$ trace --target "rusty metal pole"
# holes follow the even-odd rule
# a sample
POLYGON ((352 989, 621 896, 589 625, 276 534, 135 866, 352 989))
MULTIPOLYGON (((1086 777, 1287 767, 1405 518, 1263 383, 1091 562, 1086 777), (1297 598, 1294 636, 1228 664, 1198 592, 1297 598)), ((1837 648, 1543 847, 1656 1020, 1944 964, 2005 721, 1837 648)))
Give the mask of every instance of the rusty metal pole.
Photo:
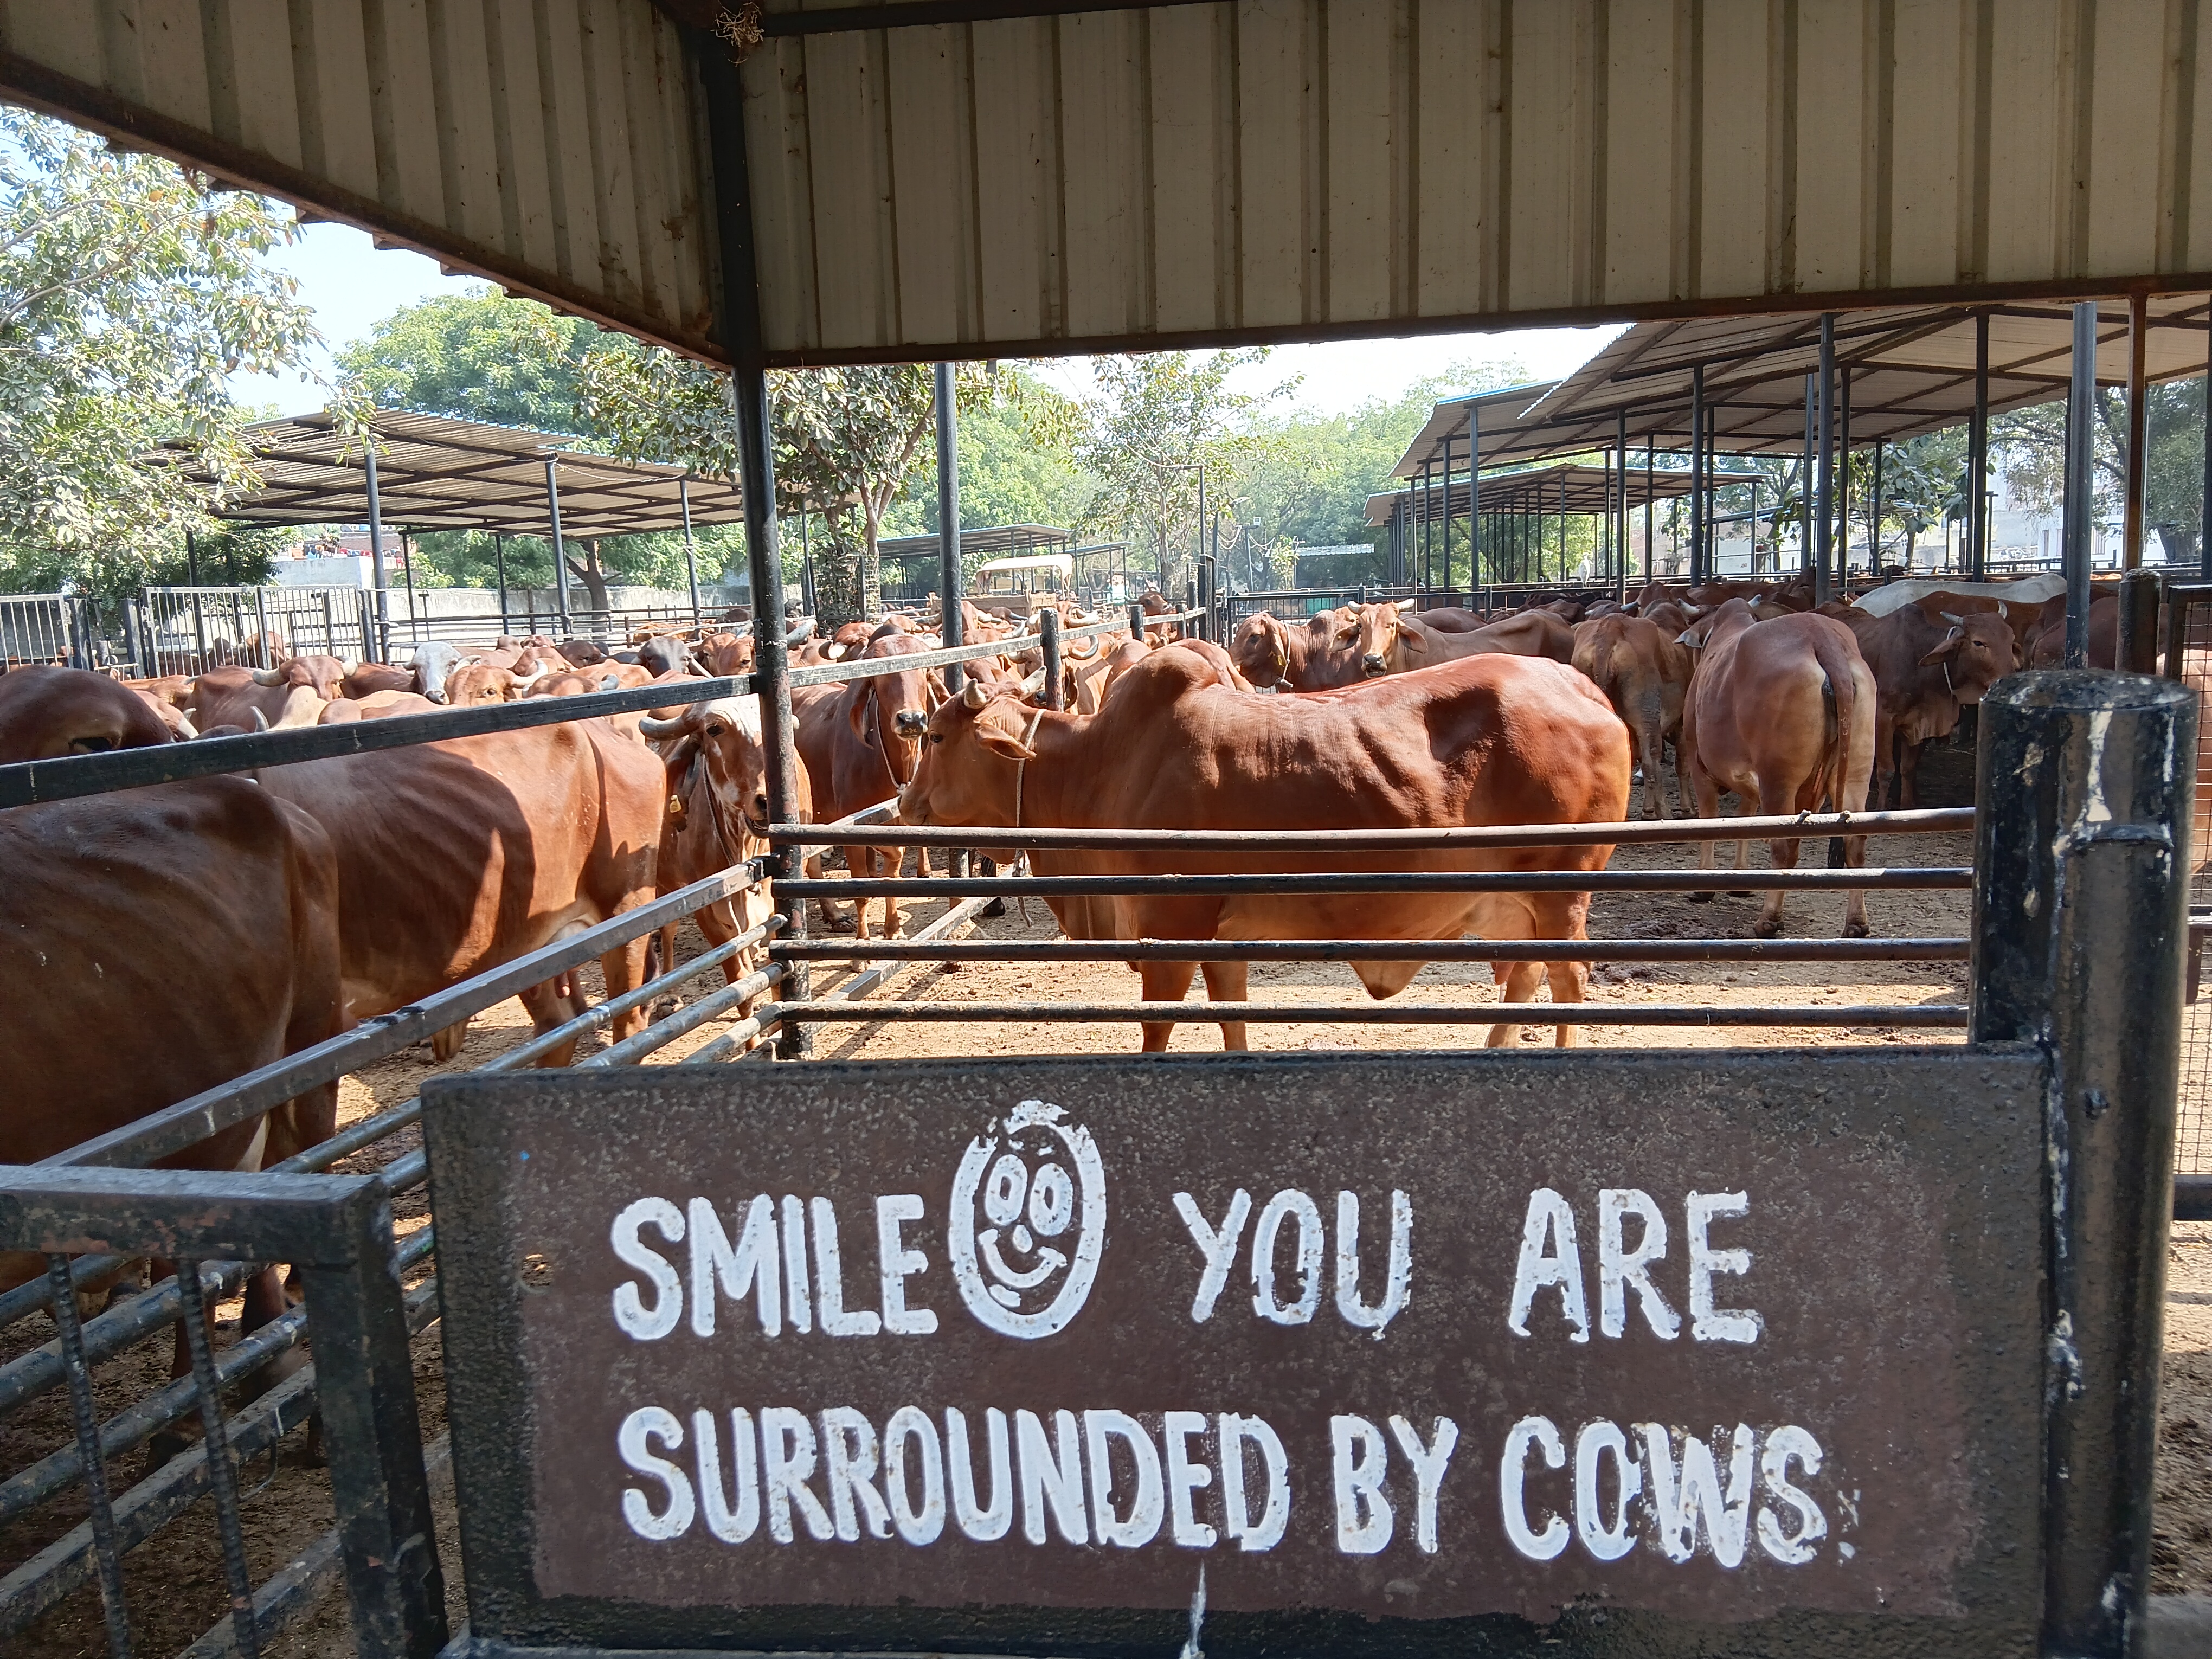
POLYGON ((2045 1256, 2045 1357, 2043 1653, 2087 1659, 2128 1659, 2140 1652, 2149 1568, 2165 1269, 2171 1206, 2188 882, 2185 841, 2195 785, 2197 694, 2172 680, 2047 671, 2002 680, 1982 704, 1974 902, 1972 1036, 1975 1042, 2034 1044, 2052 1067, 2043 1133, 2049 1185, 2045 1256))
POLYGON ((2130 351, 2128 377, 2128 429, 2122 563, 2124 570, 2139 569, 2143 562, 2146 510, 2148 408, 2147 392, 2147 295, 2139 290, 2130 297, 2130 351))
POLYGON ((1814 596, 1815 606, 1831 599, 1833 566, 1833 504, 1835 497, 1835 405, 1834 313, 1823 313, 1820 323, 1817 402, 1817 478, 1815 485, 1815 566, 1814 596))
POLYGON ((1977 313, 1975 399, 1969 432, 1969 465, 1967 519, 1969 546, 1965 563, 1972 580, 1983 580, 1986 571, 1986 550, 1990 541, 1987 507, 1989 363, 1989 319, 1986 312, 1977 313))
POLYGON ((1039 617, 1043 677, 1040 700, 1042 707, 1055 710, 1063 708, 1063 685, 1064 672, 1060 637, 1060 617, 1055 605, 1042 611, 1039 617))

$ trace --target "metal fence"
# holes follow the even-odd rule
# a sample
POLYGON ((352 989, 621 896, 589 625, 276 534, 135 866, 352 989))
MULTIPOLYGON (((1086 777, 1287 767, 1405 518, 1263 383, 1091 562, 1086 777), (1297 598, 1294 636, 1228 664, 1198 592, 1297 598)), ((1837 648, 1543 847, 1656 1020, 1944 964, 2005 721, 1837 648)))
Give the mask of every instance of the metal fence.
POLYGON ((95 665, 96 618, 90 602, 82 596, 55 593, 0 595, 0 665, 60 665, 90 668, 95 665))
POLYGON ((321 653, 354 659, 377 656, 369 594, 357 587, 234 586, 144 587, 130 618, 131 657, 147 677, 194 673, 228 663, 269 669, 286 654, 321 653))
POLYGON ((2212 998, 2203 994, 2203 957, 2212 927, 2212 583, 2169 583, 2166 587, 2164 674, 2187 684, 2198 694, 2200 705, 2197 788, 2190 836, 2191 924, 2185 990, 2177 1139, 2177 1170, 2192 1173, 2212 1173, 2212 998))

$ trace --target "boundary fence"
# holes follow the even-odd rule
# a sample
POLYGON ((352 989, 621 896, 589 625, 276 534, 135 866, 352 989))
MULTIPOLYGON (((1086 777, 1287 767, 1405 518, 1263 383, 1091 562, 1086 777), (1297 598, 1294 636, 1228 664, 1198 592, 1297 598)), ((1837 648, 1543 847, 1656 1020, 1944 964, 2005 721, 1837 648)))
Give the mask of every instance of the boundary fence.
POLYGON ((82 596, 54 593, 0 595, 0 665, 56 665, 89 668, 95 665, 97 631, 95 613, 90 601, 82 596))

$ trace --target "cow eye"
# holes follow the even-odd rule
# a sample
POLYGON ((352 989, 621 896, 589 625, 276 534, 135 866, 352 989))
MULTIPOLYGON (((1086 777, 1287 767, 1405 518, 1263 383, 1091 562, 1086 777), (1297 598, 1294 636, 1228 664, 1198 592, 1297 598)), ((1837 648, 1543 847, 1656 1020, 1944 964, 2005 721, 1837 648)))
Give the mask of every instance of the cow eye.
POLYGON ((112 750, 117 745, 112 738, 101 736, 79 738, 71 740, 70 746, 73 750, 83 753, 104 752, 112 750))
POLYGON ((943 740, 942 733, 931 733, 928 739, 934 744, 941 744, 943 740))

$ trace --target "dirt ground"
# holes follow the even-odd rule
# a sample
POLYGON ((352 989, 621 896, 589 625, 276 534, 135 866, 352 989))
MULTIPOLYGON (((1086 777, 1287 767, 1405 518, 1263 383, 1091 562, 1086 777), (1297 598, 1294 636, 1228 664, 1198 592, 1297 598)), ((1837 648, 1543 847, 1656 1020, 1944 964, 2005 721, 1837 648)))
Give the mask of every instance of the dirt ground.
MULTIPOLYGON (((2212 1225, 2181 1225, 2172 1246, 2154 1589, 2212 1592, 2212 1225)), ((1597 969, 1589 994, 1597 1003, 1832 1004, 1892 1006, 1964 1002, 1965 963, 1857 964, 1640 964, 1597 969)), ((177 1652, 221 1616, 224 1592, 210 1507, 204 1503, 126 1562, 126 1589, 140 1653, 177 1652)), ((876 1024, 817 1025, 817 1056, 870 1060, 970 1054, 1131 1052, 1139 1040, 1133 1024, 1004 1025, 876 1024)), ((880 994, 906 1000, 1135 1001, 1137 976, 1119 964, 917 966, 880 994)), ((286 1442, 273 1473, 265 1456, 247 1474, 244 1511, 252 1574, 258 1583, 331 1524, 328 1481, 297 1432, 286 1442)), ((406 1101, 433 1072, 479 1067, 529 1036, 528 1019, 512 1000, 478 1017, 452 1066, 435 1066, 426 1044, 368 1067, 341 1085, 343 1122, 406 1101)), ((1583 1041, 1592 1047, 1787 1046, 1955 1042, 1960 1033, 1878 1025, 1846 1028, 1583 1027, 1583 1041)), ((1599 896, 1589 924, 1595 938, 1745 937, 1760 900, 1723 895, 1707 904, 1662 895, 1599 896)), ((1250 1027, 1252 1047, 1269 1050, 1480 1047, 1489 1026, 1349 1026, 1316 1022, 1250 1027)), ((69 1597, 5 1648, 22 1659, 88 1659, 106 1650, 97 1596, 89 1587, 69 1597)), ((1963 890, 1869 895, 1876 933, 1893 937, 1960 936, 1967 927, 1969 894, 1963 890)), ((1253 999, 1322 1006, 1367 1000, 1348 968, 1330 963, 1254 966, 1253 999)), ((68 1442, 66 1397, 56 1392, 0 1421, 0 1478, 68 1442)), ((331 1592, 264 1650, 301 1659, 342 1659, 352 1652, 343 1595, 331 1592)), ((0 1574, 12 1570, 85 1514, 81 1489, 73 1487, 43 1509, 0 1529, 0 1574)), ((97 1368, 102 1417, 166 1378, 171 1349, 167 1340, 148 1343, 97 1368)), ((1429 966, 1401 996, 1409 1000, 1481 1006, 1498 995, 1486 965, 1429 966)), ((1965 837, 1891 837, 1871 843, 1870 863, 1963 866, 1972 856, 1965 837)), ((443 1384, 435 1323, 415 1340, 416 1373, 426 1441, 443 1434, 443 1384)), ((452 1621, 464 1617, 449 1471, 439 1469, 432 1482, 452 1621)), ((1792 896, 1785 930, 1794 936, 1834 937, 1844 905, 1838 894, 1792 896)), ((1056 936, 1048 909, 1036 902, 979 925, 979 937, 1041 939, 1056 936)), ((1692 860, 1681 847, 1622 849, 1613 867, 1681 867, 1692 860)), ((1218 1029, 1186 1024, 1175 1030, 1172 1052, 1218 1052, 1218 1029)), ((654 1063, 678 1062, 726 1027, 714 1019, 663 1049, 654 1063)), ((343 1168, 372 1169, 418 1143, 410 1129, 343 1168)), ((0 1339, 0 1359, 11 1358, 52 1329, 35 1320, 0 1339)), ((425 1220, 420 1189, 394 1204, 403 1231, 425 1220)), ((118 1487, 143 1474, 143 1452, 118 1461, 118 1487)), ((815 994, 834 993, 846 972, 817 968, 815 994)), ((942 912, 934 903, 908 910, 909 933, 942 912)), ((220 1309, 222 1340, 235 1334, 236 1302, 220 1309)), ((1528 1028, 1523 1043, 1550 1043, 1551 1028, 1528 1028)), ((1803 862, 1825 862, 1825 843, 1808 843, 1803 862)), ((694 997, 720 981, 713 975, 688 988, 694 997)), ((687 926, 682 956, 702 944, 687 926)), ((596 966, 581 972, 595 997, 596 966)))

